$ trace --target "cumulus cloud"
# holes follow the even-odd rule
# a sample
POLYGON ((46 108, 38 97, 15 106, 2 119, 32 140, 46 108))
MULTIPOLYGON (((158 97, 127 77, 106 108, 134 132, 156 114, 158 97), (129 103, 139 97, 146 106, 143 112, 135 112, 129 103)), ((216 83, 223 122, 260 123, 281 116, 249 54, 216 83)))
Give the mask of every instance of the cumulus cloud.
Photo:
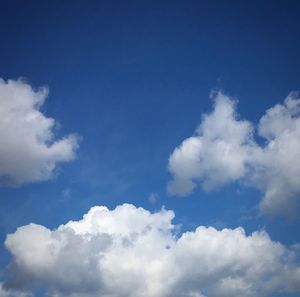
POLYGON ((40 225, 31 224, 18 228, 16 232, 7 236, 5 244, 12 255, 13 259, 7 270, 5 282, 3 288, 8 291, 33 292, 41 286, 47 289, 47 296, 65 297, 69 296, 84 297, 96 296, 111 297, 211 297, 272 296, 278 294, 284 296, 289 293, 300 293, 300 278, 299 251, 290 249, 277 242, 272 241, 265 232, 256 232, 247 236, 242 228, 218 230, 201 226, 194 231, 184 233, 180 236, 176 234, 173 222, 174 212, 163 209, 156 213, 151 213, 144 209, 125 204, 111 210, 101 206, 93 207, 80 221, 71 221, 52 230, 40 225))
POLYGON ((37 90, 35 90, 28 84, 21 80, 11 80, 5 81, 0 78, 0 184, 19 184, 50 179, 58 163, 72 160, 75 156, 75 151, 78 146, 76 135, 69 135, 57 141, 54 136, 53 129, 55 125, 55 119, 46 117, 40 110, 48 94, 48 89, 44 87, 37 90))
POLYGON ((174 150, 169 159, 169 170, 173 177, 168 186, 168 192, 173 195, 188 196, 199 183, 205 191, 214 189, 228 183, 240 180, 259 189, 264 193, 259 209, 266 214, 280 214, 291 215, 296 208, 297 202, 300 192, 300 143, 300 101, 296 93, 292 93, 285 99, 283 104, 279 104, 268 110, 260 120, 257 129, 248 121, 240 119, 236 112, 236 102, 221 92, 217 92, 214 98, 214 110, 209 114, 203 115, 202 120, 194 135, 184 140, 181 145, 174 150), (258 144, 255 140, 255 132, 265 140, 263 145, 258 144))

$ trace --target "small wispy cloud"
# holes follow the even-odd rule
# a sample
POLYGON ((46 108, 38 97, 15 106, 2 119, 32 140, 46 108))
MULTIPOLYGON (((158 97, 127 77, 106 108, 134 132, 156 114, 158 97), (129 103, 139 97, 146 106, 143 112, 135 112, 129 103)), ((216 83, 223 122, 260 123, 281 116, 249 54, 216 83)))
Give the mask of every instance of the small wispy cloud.
POLYGON ((65 198, 69 198, 72 192, 70 188, 67 188, 63 190, 62 193, 62 197, 65 198))
POLYGON ((159 195, 156 193, 151 193, 148 198, 148 201, 152 204, 153 204, 157 203, 159 199, 159 195))

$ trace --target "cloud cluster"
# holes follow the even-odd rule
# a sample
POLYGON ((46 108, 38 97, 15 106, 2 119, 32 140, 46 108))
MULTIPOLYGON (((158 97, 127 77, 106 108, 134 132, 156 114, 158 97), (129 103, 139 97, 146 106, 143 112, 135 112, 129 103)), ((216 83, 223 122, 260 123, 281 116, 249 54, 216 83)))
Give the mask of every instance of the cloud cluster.
POLYGON ((19 184, 50 179, 56 167, 57 163, 72 160, 75 156, 75 151, 78 146, 76 135, 68 135, 62 139, 56 140, 52 131, 55 124, 55 120, 47 117, 41 113, 39 109, 43 104, 48 94, 47 88, 42 88, 35 90, 29 85, 21 80, 11 80, 5 81, 0 78, 0 184, 19 184))
POLYGON ((277 242, 272 241, 265 232, 256 232, 247 236, 242 228, 218 230, 201 226, 194 231, 184 233, 180 236, 176 235, 176 227, 171 223, 175 213, 163 209, 155 214, 125 203, 112 210, 102 207, 94 207, 79 221, 71 221, 52 230, 40 225, 31 224, 18 228, 16 232, 7 236, 5 244, 12 255, 13 259, 7 270, 6 280, 1 289, 4 297, 17 296, 16 291, 26 295, 40 287, 47 288, 47 296, 64 297, 70 296, 83 297, 99 296, 108 297, 254 297, 273 296, 274 294, 285 295, 291 292, 300 292, 300 266, 298 261, 299 251, 290 249, 277 242))
POLYGON ((185 196, 191 193, 199 182, 204 190, 210 190, 241 179, 244 183, 256 187, 264 193, 259 209, 266 214, 279 214, 292 215, 297 205, 297 199, 300 194, 300 101, 294 92, 285 99, 283 104, 279 104, 268 110, 260 120, 257 129, 257 135, 265 140, 262 146, 255 141, 254 125, 248 121, 239 119, 236 113, 236 102, 219 91, 214 98, 215 104, 212 113, 204 115, 200 124, 194 135, 183 141, 181 145, 174 150, 169 159, 169 170, 174 179, 168 183, 168 192, 173 195, 185 196))

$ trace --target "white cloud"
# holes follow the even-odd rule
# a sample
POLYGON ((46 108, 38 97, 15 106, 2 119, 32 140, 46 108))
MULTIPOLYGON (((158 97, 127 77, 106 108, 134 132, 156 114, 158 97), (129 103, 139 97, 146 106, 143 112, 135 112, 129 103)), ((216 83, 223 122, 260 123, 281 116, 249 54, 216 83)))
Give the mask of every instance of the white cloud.
POLYGON ((206 190, 210 190, 231 182, 240 180, 261 190, 264 194, 260 206, 261 212, 269 214, 285 214, 290 215, 296 209, 297 199, 300 193, 300 148, 300 101, 295 94, 290 94, 285 100, 283 105, 279 104, 267 111, 258 124, 258 135, 265 139, 265 145, 260 145, 254 141, 254 126, 248 121, 239 119, 235 111, 236 103, 222 92, 218 92, 215 97, 215 106, 211 114, 204 115, 200 125, 195 134, 183 141, 181 145, 173 151, 169 159, 169 170, 173 176, 173 180, 168 183, 168 192, 174 195, 185 196, 191 193, 198 183, 206 190))
POLYGON ((300 268, 298 260, 299 250, 293 250, 271 240, 265 232, 256 232, 247 236, 242 228, 217 230, 213 228, 199 227, 194 231, 184 233, 179 237, 174 236, 173 212, 165 210, 155 213, 125 203, 113 210, 109 210, 105 207, 94 207, 79 221, 72 221, 53 230, 48 229, 40 225, 31 224, 18 228, 16 232, 7 236, 5 245, 13 256, 4 286, 7 290, 33 291, 40 286, 46 287, 48 296, 65 297, 70 296, 83 297, 87 296, 120 297, 234 297, 247 296, 255 297, 272 296, 276 294, 286 295, 291 292, 300 293, 300 268))
POLYGON ((47 117, 41 113, 39 109, 43 104, 48 94, 48 88, 42 88, 35 90, 29 85, 21 80, 9 80, 6 82, 0 78, 0 184, 19 184, 50 179, 58 163, 72 160, 75 156, 75 151, 78 146, 76 135, 69 135, 56 141, 52 130, 55 124, 55 120, 47 117))

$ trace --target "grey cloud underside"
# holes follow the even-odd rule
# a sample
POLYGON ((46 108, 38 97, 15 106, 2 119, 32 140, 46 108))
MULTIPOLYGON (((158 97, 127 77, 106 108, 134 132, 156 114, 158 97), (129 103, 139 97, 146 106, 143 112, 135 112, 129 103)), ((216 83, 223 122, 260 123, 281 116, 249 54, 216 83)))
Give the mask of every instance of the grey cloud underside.
POLYGON ((236 113, 236 102, 220 92, 215 95, 215 104, 212 113, 203 116, 200 124, 194 135, 184 140, 181 145, 174 150, 169 159, 169 170, 174 179, 168 183, 168 191, 171 195, 188 196, 199 183, 205 191, 217 188, 225 184, 240 180, 245 184, 258 188, 263 194, 260 206, 261 213, 273 215, 277 214, 289 216, 295 214, 300 194, 300 101, 296 93, 292 93, 285 99, 283 104, 278 104, 266 111, 265 115, 260 119, 257 129, 257 134, 265 140, 264 145, 260 145, 254 140, 255 132, 254 125, 248 121, 239 119, 236 113))
POLYGON ((28 84, 21 80, 9 80, 6 82, 0 78, 0 185, 22 184, 25 183, 46 180, 52 177, 58 163, 72 160, 75 156, 75 151, 78 146, 77 136, 73 135, 69 135, 56 141, 53 131, 56 121, 52 118, 46 117, 40 110, 48 94, 48 88, 42 88, 35 90, 28 84))
POLYGON ((284 296, 291 292, 300 292, 300 279, 299 250, 291 249, 271 240, 265 232, 256 232, 247 236, 242 228, 218 230, 201 226, 194 231, 184 233, 178 237, 174 235, 173 212, 164 210, 154 213, 132 205, 124 204, 111 211, 104 207, 94 207, 79 221, 72 221, 52 231, 40 225, 31 224, 18 228, 16 232, 7 236, 5 243, 13 258, 6 275, 6 280, 1 289, 3 297, 22 296, 30 295, 40 286, 46 287, 48 296, 64 297, 71 296, 86 297, 90 296, 113 297, 235 297, 245 296, 258 297, 279 295, 284 296))

